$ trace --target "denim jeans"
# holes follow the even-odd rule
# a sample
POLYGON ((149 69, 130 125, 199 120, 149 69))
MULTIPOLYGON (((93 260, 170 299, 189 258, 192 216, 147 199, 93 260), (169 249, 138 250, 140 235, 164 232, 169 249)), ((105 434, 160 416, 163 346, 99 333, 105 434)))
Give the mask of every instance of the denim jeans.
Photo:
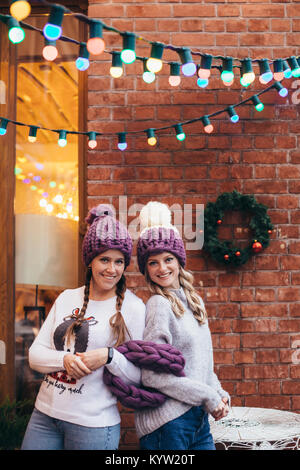
POLYGON ((107 427, 87 427, 53 418, 35 409, 34 409, 26 430, 21 449, 22 450, 109 450, 118 449, 120 434, 120 424, 107 427))
POLYGON ((214 442, 210 431, 210 427, 208 419, 208 415, 203 409, 201 405, 190 409, 185 413, 179 417, 168 422, 150 434, 143 436, 140 440, 140 448, 143 450, 215 450, 214 442))

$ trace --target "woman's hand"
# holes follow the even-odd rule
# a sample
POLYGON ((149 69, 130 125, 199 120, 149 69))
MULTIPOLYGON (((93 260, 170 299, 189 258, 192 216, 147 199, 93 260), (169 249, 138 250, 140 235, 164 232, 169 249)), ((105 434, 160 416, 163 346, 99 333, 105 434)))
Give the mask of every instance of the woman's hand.
POLYGON ((227 415, 229 411, 229 407, 227 403, 228 401, 229 400, 225 397, 224 397, 219 404, 212 413, 211 413, 215 420, 216 421, 217 421, 223 418, 227 415))
POLYGON ((63 361, 65 370, 66 370, 69 376, 76 379, 80 379, 86 375, 90 374, 92 371, 85 365, 81 359, 81 358, 76 355, 72 354, 66 354, 63 361))
POLYGON ((100 348, 84 352, 85 353, 76 353, 76 354, 81 360, 85 365, 87 367, 92 371, 93 371, 101 367, 106 364, 108 357, 108 348, 106 347, 104 348, 100 348))

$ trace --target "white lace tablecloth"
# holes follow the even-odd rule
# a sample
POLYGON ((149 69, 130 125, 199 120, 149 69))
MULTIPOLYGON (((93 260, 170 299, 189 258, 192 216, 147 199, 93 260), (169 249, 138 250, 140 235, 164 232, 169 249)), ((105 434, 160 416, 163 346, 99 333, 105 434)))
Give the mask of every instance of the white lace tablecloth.
POLYGON ((281 450, 285 449, 296 450, 300 450, 300 414, 286 411, 272 409, 248 407, 232 407, 227 417, 219 421, 215 421, 210 415, 210 422, 211 432, 218 450, 281 450))

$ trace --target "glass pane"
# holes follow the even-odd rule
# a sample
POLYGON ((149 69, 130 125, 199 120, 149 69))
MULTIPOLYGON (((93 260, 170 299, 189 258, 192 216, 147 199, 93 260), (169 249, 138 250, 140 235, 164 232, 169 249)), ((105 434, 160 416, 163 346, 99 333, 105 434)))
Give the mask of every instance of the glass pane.
MULTIPOLYGON (((42 376, 28 368, 28 349, 36 336, 57 295, 66 288, 77 287, 78 185, 78 137, 74 135, 67 135, 67 144, 64 148, 58 145, 58 133, 45 130, 37 130, 35 143, 29 141, 29 127, 16 126, 16 165, 15 169, 16 183, 15 203, 16 239, 15 287, 16 319, 16 399, 33 398, 40 383, 42 376)), ((43 57, 44 38, 40 33, 26 30, 26 38, 18 47, 17 92, 17 121, 50 129, 78 130, 78 73, 75 63, 78 45, 57 40, 58 58, 53 62, 47 62, 43 57)), ((64 16, 64 35, 78 40, 78 21, 71 17, 64 16)), ((25 21, 42 30, 46 20, 46 16, 31 16, 25 21)))

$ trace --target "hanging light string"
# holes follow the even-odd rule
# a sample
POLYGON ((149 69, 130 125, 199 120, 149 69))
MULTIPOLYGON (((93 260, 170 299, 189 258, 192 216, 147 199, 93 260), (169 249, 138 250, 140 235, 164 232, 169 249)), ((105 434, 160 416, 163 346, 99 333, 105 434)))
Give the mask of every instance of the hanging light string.
MULTIPOLYGON (((103 29, 119 34, 123 39, 123 49, 121 53, 121 59, 123 63, 128 64, 132 63, 137 59, 144 63, 144 72, 143 77, 146 82, 150 83, 155 80, 155 74, 160 71, 163 63, 168 64, 171 70, 173 62, 169 62, 162 59, 164 49, 172 50, 178 54, 180 60, 178 64, 183 75, 192 76, 197 72, 198 76, 197 84, 204 89, 208 84, 208 77, 207 72, 214 68, 220 70, 223 84, 229 87, 233 82, 233 69, 239 69, 241 86, 248 87, 255 79, 255 75, 252 69, 252 64, 259 65, 260 82, 267 85, 273 78, 280 81, 284 78, 296 77, 300 76, 300 57, 291 56, 281 59, 257 59, 216 56, 193 50, 187 47, 180 47, 160 42, 151 41, 134 33, 121 31, 114 27, 106 25, 103 21, 89 17, 81 13, 74 12, 62 5, 50 3, 45 0, 38 0, 51 8, 48 22, 42 30, 20 21, 19 26, 39 32, 44 35, 47 40, 61 40, 76 43, 80 48, 79 55, 76 65, 79 70, 86 70, 89 65, 89 54, 98 55, 104 51, 111 54, 114 61, 114 52, 105 50, 105 45, 102 35, 103 29), (68 14, 89 25, 89 39, 86 43, 77 41, 62 35, 62 25, 64 14, 68 14), (135 57, 135 45, 137 39, 151 45, 151 56, 146 58, 135 57), (202 62, 198 67, 194 62, 192 56, 200 57, 202 62), (221 60, 222 65, 212 64, 216 60, 221 60), (127 59, 129 52, 132 59, 127 59), (274 67, 272 72, 269 65, 274 67), (234 64, 238 60, 239 65, 234 64)), ((15 14, 15 18, 8 15, 1 15, 0 20, 5 21, 15 34, 8 34, 13 42, 21 42, 25 36, 24 30, 19 31, 17 23, 12 29, 10 23, 17 22, 16 18, 24 18, 24 15, 19 16, 15 14), (16 34, 17 40, 13 39, 16 34)), ((177 86, 180 82, 180 73, 176 72, 177 79, 169 77, 169 83, 173 86, 177 86)), ((54 60, 58 54, 43 56, 48 60, 54 60)), ((122 67, 119 67, 116 78, 122 75, 122 67)), ((12 6, 29 2, 14 1, 12 6)))
POLYGON ((126 136, 129 134, 133 135, 140 134, 146 134, 149 146, 154 146, 157 141, 155 134, 168 129, 174 129, 178 140, 183 141, 186 136, 181 127, 197 122, 202 121, 205 132, 209 134, 213 131, 213 126, 210 119, 227 112, 231 122, 235 123, 239 121, 239 117, 235 109, 247 103, 251 102, 257 111, 260 112, 265 108, 259 97, 265 93, 273 89, 277 90, 279 96, 284 97, 288 96, 288 90, 281 83, 276 81, 268 87, 245 99, 234 105, 230 105, 220 110, 189 120, 166 126, 155 128, 147 128, 142 130, 114 133, 104 133, 92 131, 74 131, 63 129, 52 129, 44 127, 12 120, 4 117, 0 117, 0 136, 6 135, 8 123, 29 128, 29 133, 28 138, 29 142, 35 142, 37 138, 37 134, 38 130, 42 130, 52 132, 58 134, 58 145, 64 148, 67 144, 67 135, 84 135, 88 137, 88 145, 90 149, 95 149, 97 145, 97 136, 118 136, 118 148, 124 151, 127 147, 126 136))

